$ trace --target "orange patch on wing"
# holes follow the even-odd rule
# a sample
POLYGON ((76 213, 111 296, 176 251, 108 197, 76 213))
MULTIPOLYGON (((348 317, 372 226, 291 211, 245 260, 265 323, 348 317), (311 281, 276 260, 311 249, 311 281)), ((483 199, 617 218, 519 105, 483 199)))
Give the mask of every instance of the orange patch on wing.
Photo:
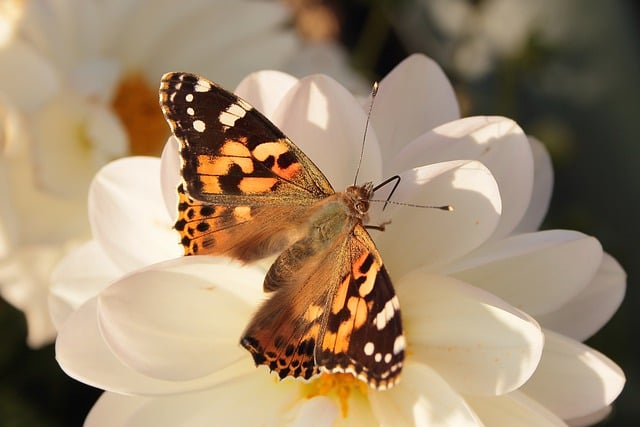
POLYGON ((353 326, 356 328, 360 328, 365 322, 367 318, 368 314, 368 309, 365 302, 362 298, 354 297, 350 297, 347 303, 347 307, 350 312, 354 322, 353 326))
POLYGON ((327 350, 333 352, 336 344, 337 336, 335 333, 328 332, 324 334, 324 335, 322 343, 322 348, 323 350, 327 350))
POLYGON ((366 296, 372 291, 374 286, 377 273, 380 269, 380 265, 376 262, 373 262, 369 269, 366 273, 361 273, 360 268, 365 261, 369 255, 369 252, 363 252, 362 254, 353 264, 352 272, 354 279, 360 279, 363 275, 365 278, 364 282, 362 282, 358 289, 359 295, 364 298, 366 296))
POLYGON ((226 175, 233 164, 238 165, 244 173, 250 174, 249 173, 253 172, 253 163, 250 158, 240 157, 230 157, 216 156, 214 157, 206 155, 198 155, 199 171, 204 174, 211 175, 226 175))
POLYGON ((246 138, 241 138, 238 140, 226 140, 220 149, 220 153, 226 156, 245 157, 249 158, 251 155, 250 151, 246 145, 246 138))
POLYGON ((350 278, 348 275, 343 282, 339 285, 335 296, 333 300, 332 307, 332 313, 337 314, 344 306, 349 284, 350 278))
POLYGON ((246 194, 255 194, 266 193, 270 191, 273 186, 277 181, 277 178, 259 177, 244 177, 238 185, 240 191, 246 194))
POLYGON ((284 153, 289 151, 288 145, 284 141, 278 140, 280 141, 266 142, 260 144, 255 147, 252 153, 255 158, 260 161, 265 161, 270 155, 277 159, 280 155, 284 153))
POLYGON ((300 164, 296 162, 291 164, 285 168, 280 168, 277 164, 272 168, 276 174, 286 179, 291 180, 300 172, 302 168, 300 164))
POLYGON ((218 177, 214 176, 201 175, 199 178, 202 183, 202 192, 212 194, 222 194, 223 192, 219 182, 218 177))

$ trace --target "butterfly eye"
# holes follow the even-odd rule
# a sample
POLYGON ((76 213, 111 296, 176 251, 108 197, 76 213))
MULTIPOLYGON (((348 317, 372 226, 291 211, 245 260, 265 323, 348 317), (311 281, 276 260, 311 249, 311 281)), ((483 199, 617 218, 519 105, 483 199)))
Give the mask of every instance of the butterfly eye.
POLYGON ((368 211, 369 207, 369 203, 365 201, 359 201, 355 203, 354 207, 357 212, 362 215, 363 215, 368 211))

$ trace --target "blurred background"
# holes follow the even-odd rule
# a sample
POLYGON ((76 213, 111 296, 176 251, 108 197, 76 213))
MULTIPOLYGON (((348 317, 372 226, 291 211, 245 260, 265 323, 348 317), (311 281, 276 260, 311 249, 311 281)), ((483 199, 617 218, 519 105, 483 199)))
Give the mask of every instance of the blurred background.
MULTIPOLYGON (((455 86, 464 115, 502 115, 515 119, 527 133, 535 136, 545 144, 551 154, 555 170, 554 194, 544 228, 569 228, 595 236, 628 272, 628 283, 626 299, 612 320, 587 343, 620 364, 627 377, 626 387, 614 405, 613 414, 600 425, 633 426, 640 424, 640 264, 640 253, 640 166, 640 7, 633 1, 566 0, 561 2, 550 0, 357 0, 349 1, 287 0, 290 16, 284 24, 307 40, 330 40, 345 48, 347 62, 363 79, 364 87, 383 76, 410 53, 421 52, 437 60, 455 86)), ((0 426, 79 426, 100 392, 66 377, 55 362, 53 344, 36 349, 26 346, 27 326, 23 313, 0 299, 0 426)), ((289 67, 290 72, 313 71, 313 63, 289 67)))

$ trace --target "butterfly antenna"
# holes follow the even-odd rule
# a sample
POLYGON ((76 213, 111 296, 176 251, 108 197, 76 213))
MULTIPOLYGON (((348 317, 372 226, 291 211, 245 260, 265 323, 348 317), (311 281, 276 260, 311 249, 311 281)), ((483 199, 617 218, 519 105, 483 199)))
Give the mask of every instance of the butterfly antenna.
POLYGON ((433 209, 447 211, 454 211, 454 207, 451 205, 444 205, 440 206, 432 205, 424 205, 409 203, 387 200, 373 199, 369 199, 368 202, 375 202, 395 205, 411 207, 420 208, 433 209))
POLYGON ((354 179, 354 186, 356 185, 363 158, 366 139, 367 132, 374 103, 375 98, 378 90, 378 82, 376 81, 373 85, 371 95, 371 100, 368 112, 364 130, 363 138, 359 160, 354 179))

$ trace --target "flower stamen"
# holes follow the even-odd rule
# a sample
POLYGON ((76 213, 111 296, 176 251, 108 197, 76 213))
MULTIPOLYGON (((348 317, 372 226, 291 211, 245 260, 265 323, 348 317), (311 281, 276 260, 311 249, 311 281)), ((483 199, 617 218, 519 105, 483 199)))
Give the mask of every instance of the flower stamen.
POLYGON ((324 373, 309 383, 304 384, 304 396, 310 399, 314 397, 323 395, 331 398, 337 400, 340 406, 343 418, 347 418, 348 414, 348 403, 352 392, 360 393, 366 396, 368 389, 367 385, 363 381, 359 380, 350 374, 338 373, 324 373))

